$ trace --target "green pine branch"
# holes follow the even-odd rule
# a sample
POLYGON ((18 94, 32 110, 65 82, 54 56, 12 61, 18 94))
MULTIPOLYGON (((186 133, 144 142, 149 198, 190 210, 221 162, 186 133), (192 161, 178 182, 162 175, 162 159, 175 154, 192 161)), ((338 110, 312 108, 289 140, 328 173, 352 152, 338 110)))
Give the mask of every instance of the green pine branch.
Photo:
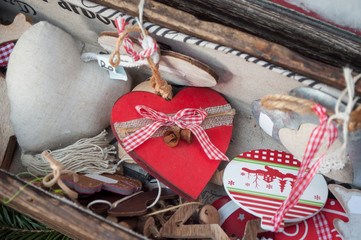
POLYGON ((30 218, 2 204, 1 203, 0 212, 0 239, 9 240, 70 240, 70 238, 30 218))

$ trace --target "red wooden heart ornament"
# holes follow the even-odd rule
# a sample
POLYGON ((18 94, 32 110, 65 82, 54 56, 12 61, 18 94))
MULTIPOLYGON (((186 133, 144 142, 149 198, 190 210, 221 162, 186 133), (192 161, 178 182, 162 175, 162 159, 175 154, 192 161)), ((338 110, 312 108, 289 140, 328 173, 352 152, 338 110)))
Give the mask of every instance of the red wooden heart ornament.
MULTIPOLYGON (((209 159, 196 137, 193 138, 193 142, 180 141, 176 147, 168 147, 162 137, 155 134, 128 154, 147 171, 166 185, 178 194, 186 199, 191 201, 197 198, 219 165, 220 161, 209 159)), ((149 92, 130 92, 119 99, 115 104, 112 111, 111 122, 113 131, 119 142, 123 145, 121 133, 119 135, 119 126, 128 122, 128 129, 132 127, 132 122, 144 119, 137 111, 135 107, 139 105, 143 105, 161 113, 168 114, 174 114, 186 108, 207 109, 215 109, 227 105, 227 101, 218 93, 208 88, 189 87, 182 90, 169 102, 161 97, 149 92)), ((224 125, 217 125, 204 129, 210 140, 221 152, 225 153, 227 149, 232 133, 232 122, 224 125)), ((156 133, 163 130, 159 129, 156 133)))

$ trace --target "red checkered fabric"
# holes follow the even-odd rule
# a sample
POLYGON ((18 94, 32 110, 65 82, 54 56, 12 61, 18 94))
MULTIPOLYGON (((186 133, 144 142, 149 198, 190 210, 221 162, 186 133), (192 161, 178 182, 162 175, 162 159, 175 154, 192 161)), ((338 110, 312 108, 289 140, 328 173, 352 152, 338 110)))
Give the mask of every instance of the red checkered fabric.
POLYGON ((332 240, 331 230, 328 224, 327 220, 325 216, 322 212, 320 212, 313 217, 314 225, 315 226, 317 235, 319 240, 332 240))
POLYGON ((125 151, 129 152, 136 148, 153 135, 159 127, 164 126, 169 126, 176 125, 183 129, 187 128, 191 131, 198 140, 207 156, 211 159, 218 160, 223 160, 230 161, 217 147, 216 148, 210 140, 207 134, 204 130, 200 125, 206 117, 207 113, 205 110, 192 108, 186 108, 177 112, 175 115, 170 116, 165 114, 161 112, 156 111, 148 107, 141 105, 137 105, 136 109, 140 115, 146 118, 154 120, 154 122, 143 127, 123 139, 122 142, 125 151))
MULTIPOLYGON (((157 43, 152 38, 148 36, 145 40, 149 43, 147 45, 148 47, 139 52, 135 51, 134 45, 132 41, 127 34, 124 38, 123 42, 123 46, 126 51, 134 60, 135 61, 146 59, 153 55, 157 50, 157 43)), ((117 27, 119 35, 122 34, 125 28, 128 24, 129 23, 125 21, 125 18, 119 17, 115 19, 115 23, 117 27)), ((142 38, 138 38, 139 41, 143 48, 143 43, 142 45, 143 40, 142 38)))
POLYGON ((328 143, 327 150, 338 136, 338 131, 336 127, 330 121, 330 124, 327 123, 328 117, 326 113, 326 109, 318 104, 314 104, 314 111, 319 115, 320 119, 320 125, 315 128, 311 134, 310 138, 307 145, 301 166, 298 173, 294 186, 291 191, 288 197, 282 204, 275 214, 272 220, 274 224, 274 231, 278 231, 285 215, 298 201, 309 184, 313 177, 317 172, 324 157, 326 152, 320 157, 310 169, 306 173, 306 170, 309 166, 311 161, 319 149, 324 140, 328 135, 328 143))
POLYGON ((9 57, 15 45, 13 42, 10 42, 0 46, 0 67, 3 67, 8 65, 8 63, 9 57))

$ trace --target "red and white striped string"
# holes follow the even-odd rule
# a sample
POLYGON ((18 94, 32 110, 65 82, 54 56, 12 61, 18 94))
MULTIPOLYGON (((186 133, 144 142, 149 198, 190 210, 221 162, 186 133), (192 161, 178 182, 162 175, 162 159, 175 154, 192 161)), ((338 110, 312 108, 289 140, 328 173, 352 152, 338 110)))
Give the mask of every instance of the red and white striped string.
POLYGON ((216 160, 221 160, 230 161, 218 148, 213 145, 204 129, 200 125, 206 117, 207 113, 205 110, 192 108, 187 108, 180 110, 174 115, 170 116, 161 112, 156 111, 151 108, 141 105, 137 105, 136 109, 140 115, 146 118, 154 120, 154 122, 143 127, 126 137, 122 140, 122 144, 126 152, 130 152, 151 137, 156 131, 156 130, 162 126, 169 126, 176 125, 183 129, 187 128, 191 131, 198 140, 207 156, 211 159, 216 160))
MULTIPOLYGON (((124 38, 123 43, 123 47, 127 53, 131 58, 131 63, 128 58, 124 58, 124 56, 121 57, 121 61, 120 65, 127 67, 142 64, 146 64, 148 61, 141 61, 151 57, 156 65, 159 61, 158 46, 155 40, 151 36, 146 36, 143 32, 143 36, 140 36, 138 39, 143 49, 142 51, 136 51, 133 43, 128 34, 124 38)), ((125 29, 129 24, 123 17, 119 17, 115 19, 115 23, 117 27, 119 35, 123 33, 125 29)), ((137 20, 139 24, 142 31, 144 31, 141 23, 137 20)))

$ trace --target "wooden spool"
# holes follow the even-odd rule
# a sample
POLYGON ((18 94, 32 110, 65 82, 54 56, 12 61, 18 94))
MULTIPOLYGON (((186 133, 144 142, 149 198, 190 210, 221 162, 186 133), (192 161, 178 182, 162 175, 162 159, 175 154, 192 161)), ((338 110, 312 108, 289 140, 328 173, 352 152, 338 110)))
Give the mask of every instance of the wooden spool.
POLYGON ((220 216, 217 209, 211 205, 205 205, 200 209, 199 213, 198 218, 199 223, 204 224, 219 224, 220 222, 220 216))

